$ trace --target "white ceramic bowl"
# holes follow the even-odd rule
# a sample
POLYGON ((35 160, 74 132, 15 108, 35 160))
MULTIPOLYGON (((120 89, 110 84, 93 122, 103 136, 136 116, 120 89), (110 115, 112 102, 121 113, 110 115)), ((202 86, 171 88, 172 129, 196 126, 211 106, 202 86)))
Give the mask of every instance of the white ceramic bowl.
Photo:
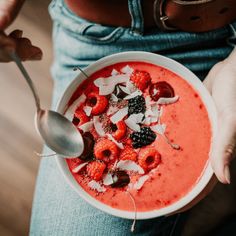
MULTIPOLYGON (((84 71, 89 75, 107 66, 120 62, 137 61, 146 62, 158 65, 168 69, 172 71, 180 76, 195 88, 206 107, 212 127, 213 136, 216 134, 217 118, 215 106, 209 93, 200 80, 189 70, 178 62, 163 56, 156 54, 145 52, 134 51, 132 52, 127 52, 110 55, 99 60, 87 67, 84 71)), ((174 212, 185 206, 198 196, 206 186, 210 180, 213 174, 209 161, 208 162, 203 174, 198 182, 188 194, 173 204, 163 208, 146 212, 137 212, 137 219, 147 219, 166 215, 174 212)), ((65 160, 56 156, 56 159, 60 169, 69 185, 85 200, 93 206, 103 211, 116 216, 124 218, 133 219, 134 217, 134 212, 125 211, 116 209, 102 203, 91 196, 77 183, 70 171, 65 160)), ((71 83, 66 90, 59 102, 56 110, 61 113, 64 113, 67 103, 81 82, 85 79, 84 75, 80 73, 71 83)))

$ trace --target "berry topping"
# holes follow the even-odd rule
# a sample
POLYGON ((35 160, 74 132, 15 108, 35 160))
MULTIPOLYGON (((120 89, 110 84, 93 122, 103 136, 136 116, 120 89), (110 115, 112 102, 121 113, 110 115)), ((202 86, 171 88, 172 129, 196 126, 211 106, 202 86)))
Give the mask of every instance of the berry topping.
POLYGON ((152 143, 156 138, 156 134, 148 127, 142 127, 139 132, 133 132, 130 136, 130 137, 132 140, 132 144, 133 148, 140 148, 144 146, 146 146, 152 143))
POLYGON ((116 144, 111 141, 111 140, 103 138, 104 139, 100 139, 95 145, 94 150, 94 154, 96 158, 104 161, 107 162, 115 160, 118 156, 119 150, 116 144))
POLYGON ((88 176, 97 181, 101 180, 103 173, 106 168, 106 164, 100 161, 97 160, 95 161, 90 162, 87 166, 87 172, 88 176))
POLYGON ((146 107, 145 100, 143 96, 139 95, 140 96, 137 96, 128 100, 128 114, 130 115, 132 114, 145 113, 146 109, 146 107))
POLYGON ((161 156, 159 152, 156 149, 148 147, 148 148, 141 149, 139 153, 138 160, 139 165, 143 168, 146 172, 151 170, 152 169, 156 168, 160 163, 161 161, 161 156))
POLYGON ((126 125, 124 121, 119 121, 118 123, 114 124, 111 123, 112 136, 117 140, 119 140, 123 138, 125 136, 126 132, 126 125))
POLYGON ((92 134, 88 132, 87 132, 83 134, 84 148, 83 152, 79 157, 79 159, 89 161, 87 160, 91 160, 93 157, 93 151, 94 145, 95 143, 94 138, 92 134))
POLYGON ((119 156, 120 160, 130 160, 135 162, 137 159, 137 154, 130 146, 126 146, 122 151, 121 149, 120 158, 119 156))
POLYGON ((151 78, 149 73, 145 71, 143 71, 135 70, 132 74, 130 78, 131 81, 135 84, 137 88, 143 91, 144 90, 148 87, 151 81, 151 78))
POLYGON ((154 101, 158 101, 159 98, 164 97, 162 98, 167 98, 174 97, 175 95, 173 88, 172 89, 171 85, 164 81, 161 81, 151 85, 149 89, 149 93, 151 97, 154 101))
POLYGON ((116 187, 120 188, 125 186, 129 184, 130 180, 130 178, 128 174, 124 171, 116 171, 112 172, 112 174, 113 184, 111 184, 111 187, 118 188, 116 187))
POLYGON ((78 108, 75 112, 73 120, 73 124, 77 126, 79 126, 89 121, 89 118, 88 117, 83 110, 79 109, 78 108))
POLYGON ((92 107, 92 111, 91 112, 92 115, 98 115, 102 113, 106 110, 108 103, 108 99, 104 96, 99 95, 98 93, 92 92, 88 94, 87 99, 87 104, 92 107))

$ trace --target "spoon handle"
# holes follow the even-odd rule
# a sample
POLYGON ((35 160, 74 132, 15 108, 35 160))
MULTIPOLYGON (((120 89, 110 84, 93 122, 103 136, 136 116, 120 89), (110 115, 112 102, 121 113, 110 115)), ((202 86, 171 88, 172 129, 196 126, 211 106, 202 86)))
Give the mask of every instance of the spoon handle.
POLYGON ((36 108, 37 106, 37 111, 41 110, 40 109, 40 102, 38 94, 32 80, 24 67, 20 59, 16 53, 15 52, 11 52, 10 55, 13 60, 17 65, 21 72, 23 76, 27 82, 33 94, 35 100, 36 108))

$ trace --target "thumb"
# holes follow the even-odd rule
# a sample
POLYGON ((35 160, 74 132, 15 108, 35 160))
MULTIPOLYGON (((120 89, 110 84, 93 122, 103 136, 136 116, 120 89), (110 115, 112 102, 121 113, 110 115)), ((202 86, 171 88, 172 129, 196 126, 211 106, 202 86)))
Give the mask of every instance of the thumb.
POLYGON ((230 115, 222 115, 220 119, 219 118, 219 123, 217 135, 213 141, 213 143, 211 155, 211 161, 212 167, 216 175, 220 182, 230 184, 230 173, 229 166, 230 162, 235 154, 236 140, 236 120, 234 116, 230 115))
POLYGON ((10 25, 17 15, 23 4, 24 0, 0 0, 0 30, 4 30, 10 25))

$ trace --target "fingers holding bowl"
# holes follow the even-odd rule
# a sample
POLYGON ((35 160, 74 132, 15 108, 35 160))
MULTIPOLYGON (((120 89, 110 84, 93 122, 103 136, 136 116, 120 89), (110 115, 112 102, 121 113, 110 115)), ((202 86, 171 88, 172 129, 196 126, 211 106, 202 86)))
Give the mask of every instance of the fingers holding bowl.
POLYGON ((225 112, 220 116, 219 120, 219 124, 218 133, 213 142, 213 146, 210 158, 211 158, 212 167, 219 181, 225 184, 230 184, 230 172, 229 167, 231 160, 235 157, 236 153, 236 114, 232 114, 232 111, 228 111, 230 112, 225 112))

